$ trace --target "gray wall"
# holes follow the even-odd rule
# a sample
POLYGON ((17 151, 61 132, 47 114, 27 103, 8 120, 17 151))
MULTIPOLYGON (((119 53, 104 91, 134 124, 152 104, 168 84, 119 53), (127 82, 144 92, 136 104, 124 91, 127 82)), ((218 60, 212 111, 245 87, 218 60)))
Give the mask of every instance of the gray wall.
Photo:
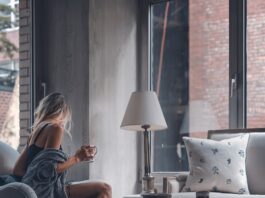
POLYGON ((112 185, 113 189, 113 197, 118 198, 126 194, 134 192, 138 187, 137 182, 137 174, 139 163, 137 152, 140 147, 138 139, 140 134, 133 132, 120 130, 120 125, 130 96, 131 92, 136 90, 137 86, 137 28, 137 15, 138 11, 137 4, 138 0, 90 0, 89 7, 89 90, 89 138, 90 142, 97 145, 99 152, 95 163, 90 165, 90 175, 92 179, 104 179, 112 185))
MULTIPOLYGON (((45 82, 47 85, 47 94, 56 91, 62 92, 72 107, 73 119, 72 139, 65 137, 63 145, 66 152, 72 154, 83 144, 88 142, 88 134, 89 130, 88 125, 89 121, 88 116, 89 103, 88 99, 89 70, 88 59, 89 55, 88 28, 88 17, 89 3, 85 0, 44 0, 36 0, 36 21, 35 44, 36 62, 35 66, 36 72, 36 99, 37 101, 43 97, 43 90, 40 83, 45 82)), ((89 175, 89 168, 87 164, 80 164, 69 170, 68 175, 69 179, 74 180, 78 180, 87 179, 89 175)))
POLYGON ((137 180, 138 167, 141 167, 139 151, 141 134, 134 132, 120 130, 120 126, 131 92, 137 90, 137 80, 138 50, 141 46, 137 45, 138 35, 138 0, 132 0, 49 0, 36 0, 35 58, 36 80, 36 102, 43 97, 41 82, 47 82, 47 92, 60 91, 65 95, 73 110, 73 121, 72 140, 65 138, 64 147, 69 153, 73 153, 81 144, 90 143, 98 146, 98 154, 95 162, 91 164, 83 163, 71 169, 68 176, 71 180, 96 179, 101 179, 111 184, 114 198, 119 198, 126 194, 135 193, 139 188, 137 180))

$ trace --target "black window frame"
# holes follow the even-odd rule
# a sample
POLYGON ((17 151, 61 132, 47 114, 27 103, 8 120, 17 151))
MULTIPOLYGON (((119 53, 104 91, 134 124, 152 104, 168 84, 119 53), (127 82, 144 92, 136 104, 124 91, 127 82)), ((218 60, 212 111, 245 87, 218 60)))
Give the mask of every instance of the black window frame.
MULTIPOLYGON (((229 108, 229 129, 242 128, 246 128, 247 124, 247 115, 246 111, 247 107, 247 84, 246 80, 247 68, 247 50, 246 41, 247 37, 246 33, 247 23, 247 0, 229 0, 229 84, 229 108), (236 78, 235 86, 231 88, 233 78, 236 78)), ((143 1, 139 1, 140 9, 140 15, 141 23, 140 27, 141 47, 141 60, 139 65, 140 77, 140 90, 152 90, 151 71, 151 44, 150 28, 151 12, 151 5, 163 2, 174 1, 172 0, 145 0, 143 1)), ((153 165, 153 161, 151 164, 153 165)))
POLYGON ((246 128, 247 118, 246 112, 247 106, 247 84, 246 80, 247 66, 246 42, 247 34, 246 36, 247 20, 247 0, 230 0, 229 3, 229 91, 231 94, 231 83, 233 76, 237 75, 236 89, 234 92, 233 97, 230 97, 229 104, 229 128, 246 128))
MULTIPOLYGON (((247 0, 229 0, 229 93, 231 93, 231 81, 236 73, 237 79, 236 85, 236 90, 234 90, 233 97, 229 97, 229 128, 246 128, 246 96, 247 92, 246 87, 247 59, 246 50, 246 38, 247 16, 247 0)), ((170 1, 174 0, 145 0, 148 4, 148 67, 148 87, 150 90, 151 86, 150 73, 151 69, 150 60, 150 21, 151 7, 153 4, 170 1)))

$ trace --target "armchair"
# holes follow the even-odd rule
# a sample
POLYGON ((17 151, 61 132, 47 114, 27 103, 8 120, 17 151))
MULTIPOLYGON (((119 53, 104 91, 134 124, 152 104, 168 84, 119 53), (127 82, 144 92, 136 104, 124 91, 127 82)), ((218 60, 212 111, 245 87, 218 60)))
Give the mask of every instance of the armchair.
MULTIPOLYGON (((0 186, 0 197, 22 198, 37 198, 36 194, 35 193, 32 188, 27 185, 22 183, 15 182, 2 186, 0 186)), ((19 155, 19 153, 15 150, 6 144, 0 141, 0 175, 5 174, 11 174, 13 169, 13 167, 19 155)))

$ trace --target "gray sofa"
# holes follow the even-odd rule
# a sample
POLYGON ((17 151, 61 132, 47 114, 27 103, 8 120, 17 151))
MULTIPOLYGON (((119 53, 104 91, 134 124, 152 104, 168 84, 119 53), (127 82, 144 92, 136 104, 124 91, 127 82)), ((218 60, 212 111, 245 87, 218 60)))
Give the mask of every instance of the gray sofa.
MULTIPOLYGON (((210 192, 209 195, 210 198, 234 198, 232 197, 239 198, 265 198, 265 129, 236 129, 232 130, 223 130, 209 131, 208 138, 218 140, 234 137, 239 135, 243 133, 249 133, 250 135, 248 143, 246 157, 247 155, 246 162, 246 167, 249 190, 251 194, 249 195, 244 195, 225 193, 210 192)), ((166 188, 167 192, 171 193, 173 198, 196 198, 196 192, 181 192, 187 178, 188 172, 180 172, 172 176, 168 176, 166 184, 167 184, 166 188)))
MULTIPOLYGON (((37 198, 36 194, 35 193, 32 188, 31 188, 26 184, 14 182, 16 183, 12 183, 2 186, 0 186, 0 197, 3 198, 7 197, 10 198, 37 198)), ((13 167, 19 155, 19 153, 15 150, 6 144, 0 141, 0 175, 5 174, 11 174, 12 172, 13 167)))

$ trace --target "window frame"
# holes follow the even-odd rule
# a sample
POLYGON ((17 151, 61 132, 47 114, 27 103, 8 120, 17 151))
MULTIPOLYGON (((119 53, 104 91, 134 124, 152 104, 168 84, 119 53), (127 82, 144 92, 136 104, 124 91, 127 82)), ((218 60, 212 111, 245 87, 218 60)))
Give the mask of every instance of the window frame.
MULTIPOLYGON (((246 42, 247 38, 246 32, 247 24, 247 0, 229 0, 229 94, 229 119, 229 129, 242 128, 246 128, 247 118, 246 112, 247 106, 247 84, 246 80, 247 68, 246 42), (236 77, 236 86, 234 90, 231 86, 231 82, 235 75, 236 77), (234 92, 232 96, 230 95, 231 91, 234 92)), ((145 90, 152 90, 151 71, 152 71, 151 60, 151 30, 150 32, 151 24, 151 6, 158 3, 171 1, 173 0, 147 0, 143 1, 140 1, 141 11, 141 39, 141 48, 142 46, 141 55, 140 74, 141 74, 140 89, 145 90), (144 46, 147 42, 148 47, 144 46), (146 31, 146 25, 148 28, 146 31), (144 60, 145 57, 148 60, 144 60)), ((153 166, 154 162, 152 153, 151 158, 151 171, 153 166)), ((151 144, 153 141, 153 137, 151 137, 151 144)))
POLYGON ((247 118, 246 114, 247 104, 247 88, 246 84, 247 62, 246 48, 246 44, 247 12, 247 0, 230 0, 229 3, 229 93, 231 93, 231 83, 232 79, 235 74, 237 75, 237 88, 233 97, 230 97, 229 104, 229 128, 246 128, 247 118))

